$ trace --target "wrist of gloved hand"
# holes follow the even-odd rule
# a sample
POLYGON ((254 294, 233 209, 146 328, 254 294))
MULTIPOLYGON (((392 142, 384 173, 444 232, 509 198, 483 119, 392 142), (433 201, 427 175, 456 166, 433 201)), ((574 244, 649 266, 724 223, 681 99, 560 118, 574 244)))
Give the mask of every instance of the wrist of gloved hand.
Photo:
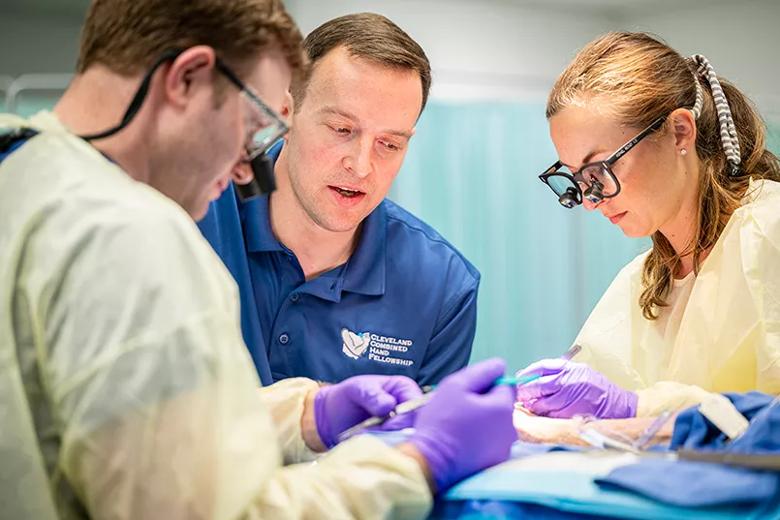
POLYGON ((428 432, 416 431, 414 435, 409 439, 409 444, 413 445, 423 457, 427 463, 430 476, 435 486, 434 492, 444 490, 450 487, 452 482, 459 480, 458 476, 455 471, 454 462, 456 455, 449 450, 446 444, 441 444, 439 439, 435 437, 431 438, 428 432))
POLYGON ((480 470, 508 459, 512 443, 518 438, 512 419, 514 396, 513 386, 495 385, 495 380, 504 374, 505 366, 502 360, 492 359, 468 367, 445 378, 435 391, 428 404, 418 411, 415 426, 415 432, 409 440, 425 458, 438 491, 443 491, 456 482, 480 470))
POLYGON ((631 418, 636 417, 638 406, 638 395, 636 392, 625 390, 614 384, 612 392, 611 404, 605 407, 605 409, 597 411, 597 417, 604 418, 631 418))
POLYGON ((320 439, 327 449, 332 448, 336 443, 336 437, 339 432, 334 432, 327 411, 328 395, 333 386, 323 386, 314 397, 314 415, 316 428, 320 439))
POLYGON ((310 390, 306 395, 304 399, 304 407, 301 419, 301 435, 306 446, 313 452, 320 453, 326 450, 327 448, 322 441, 321 437, 317 428, 316 419, 316 415, 314 411, 314 406, 315 398, 320 389, 315 390, 310 390))

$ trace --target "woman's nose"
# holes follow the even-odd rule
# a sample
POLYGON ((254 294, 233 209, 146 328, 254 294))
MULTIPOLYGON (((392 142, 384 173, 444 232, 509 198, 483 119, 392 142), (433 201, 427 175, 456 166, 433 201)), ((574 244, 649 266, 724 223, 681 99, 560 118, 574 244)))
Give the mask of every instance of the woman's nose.
POLYGON ((596 202, 591 201, 588 197, 583 197, 583 201, 582 204, 584 208, 588 211, 592 211, 596 209, 600 206, 603 201, 603 199, 599 200, 596 202))

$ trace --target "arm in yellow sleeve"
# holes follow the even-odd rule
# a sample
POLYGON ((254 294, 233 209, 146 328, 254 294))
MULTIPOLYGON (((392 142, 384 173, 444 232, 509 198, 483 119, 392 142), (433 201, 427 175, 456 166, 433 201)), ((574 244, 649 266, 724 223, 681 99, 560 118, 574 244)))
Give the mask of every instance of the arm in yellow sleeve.
POLYGON ((660 381, 647 388, 641 389, 636 392, 638 397, 637 417, 657 416, 666 410, 673 412, 679 411, 689 407, 697 405, 704 401, 711 393, 697 386, 668 381, 660 381))
MULTIPOLYGON (((87 385, 75 391, 83 395, 77 407, 83 411, 68 431, 63 448, 64 472, 94 517, 131 518, 161 516, 167 518, 302 518, 306 517, 361 518, 423 518, 431 507, 431 494, 419 464, 412 458, 367 436, 351 439, 313 463, 283 466, 274 423, 263 405, 257 402, 252 369, 249 365, 231 364, 225 359, 189 359, 191 367, 203 364, 199 374, 217 373, 215 379, 207 378, 179 394, 163 397, 153 390, 144 405, 130 410, 108 412, 112 417, 92 431, 89 425, 89 416, 100 416, 101 408, 110 409, 109 397, 127 393, 110 387, 125 371, 123 358, 117 361, 109 374, 94 374, 109 387, 87 385)), ((149 362, 127 359, 134 366, 163 366, 151 347, 136 351, 149 362)), ((295 407, 286 415, 278 408, 276 416, 295 424, 300 422, 300 411, 295 407)), ((199 329, 207 339, 219 340, 205 331, 221 329, 213 320, 199 329)), ((176 356, 162 355, 181 364, 187 353, 181 350, 176 356)), ((143 388, 154 388, 157 377, 145 380, 143 388)))
POLYGON ((765 181, 758 192, 759 201, 749 206, 749 218, 741 230, 741 240, 745 279, 753 301, 749 303, 755 310, 761 333, 760 340, 756 346, 756 390, 775 395, 780 394, 780 219, 777 212, 777 205, 780 201, 780 183, 765 181))
POLYGON ((432 497, 421 467, 414 459, 369 437, 351 439, 313 464, 282 466, 282 455, 306 455, 299 429, 304 398, 314 382, 301 379, 258 391, 259 382, 240 334, 235 289, 227 273, 189 222, 171 226, 156 219, 152 225, 133 214, 131 224, 107 228, 110 236, 78 237, 78 258, 69 258, 58 291, 42 291, 52 297, 42 305, 38 321, 47 321, 45 344, 37 351, 62 436, 51 488, 63 490, 58 499, 76 501, 93 518, 231 519, 236 518, 422 518, 428 513, 432 497))
POLYGON ((314 460, 318 454, 309 448, 304 441, 301 429, 301 419, 303 415, 305 399, 310 392, 316 390, 319 386, 316 382, 305 378, 289 378, 259 389, 262 404, 270 413, 277 432, 279 445, 283 455, 285 463, 301 462, 314 460))

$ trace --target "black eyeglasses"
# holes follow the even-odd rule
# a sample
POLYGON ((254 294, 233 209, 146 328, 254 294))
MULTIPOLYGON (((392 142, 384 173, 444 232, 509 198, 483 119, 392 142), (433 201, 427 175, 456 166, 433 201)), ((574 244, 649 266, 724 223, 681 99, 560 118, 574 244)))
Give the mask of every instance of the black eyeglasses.
MULTIPOLYGON (((254 177, 248 184, 240 185, 236 183, 236 190, 240 199, 245 200, 263 193, 269 193, 275 189, 273 162, 266 154, 270 147, 290 130, 280 116, 263 102, 259 95, 241 81, 235 73, 217 57, 216 69, 238 88, 242 96, 250 106, 250 110, 244 112, 247 134, 244 145, 245 151, 243 161, 251 167, 254 177)), ((117 133, 128 126, 140 109, 148 92, 153 74, 162 64, 175 59, 182 53, 183 49, 172 49, 163 53, 153 64, 144 77, 136 93, 133 97, 121 120, 117 125, 101 132, 79 136, 88 142, 108 137, 117 133)))
POLYGON ((246 144, 246 155, 245 160, 249 162, 266 152, 272 145, 288 132, 288 126, 274 110, 264 103, 257 93, 241 81, 233 71, 217 58, 215 65, 218 70, 233 84, 239 89, 242 95, 250 104, 253 114, 246 116, 246 126, 248 133, 246 144))
POLYGON ((567 208, 572 208, 582 203, 584 198, 595 205, 604 199, 616 196, 620 191, 621 187, 611 168, 617 161, 647 136, 662 126, 668 116, 662 116, 657 119, 633 138, 627 142, 605 160, 586 164, 577 171, 569 174, 561 169, 563 165, 560 160, 556 162, 542 173, 539 177, 541 181, 548 185, 557 196, 560 204, 567 208))
MULTIPOLYGON (((222 74, 237 88, 252 107, 252 115, 246 115, 247 140, 245 144, 246 152, 245 162, 250 162, 264 153, 279 139, 288 132, 288 127, 278 114, 265 104, 256 92, 243 83, 233 71, 221 60, 217 57, 215 65, 218 71, 222 74)), ((162 64, 175 59, 182 53, 183 49, 172 49, 162 54, 147 72, 119 124, 107 130, 93 134, 80 136, 87 141, 102 139, 115 134, 125 128, 132 120, 140 109, 147 94, 153 74, 162 64)))

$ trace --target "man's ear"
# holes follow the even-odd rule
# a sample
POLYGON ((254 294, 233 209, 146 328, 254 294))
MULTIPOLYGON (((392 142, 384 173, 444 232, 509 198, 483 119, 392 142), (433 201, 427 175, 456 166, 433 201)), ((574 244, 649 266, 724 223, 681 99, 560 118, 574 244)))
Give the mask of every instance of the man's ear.
POLYGON ((693 113, 689 110, 682 107, 671 112, 668 119, 671 121, 675 142, 675 146, 677 150, 685 149, 690 151, 695 149, 697 131, 696 122, 693 113))
POLYGON ((254 174, 249 163, 241 162, 237 162, 231 170, 231 176, 232 180, 241 185, 245 185, 250 183, 254 178, 254 174))
POLYGON ((164 82, 165 94, 167 101, 176 106, 181 107, 185 106, 189 100, 198 89, 205 86, 213 86, 215 70, 216 56, 213 48, 203 45, 198 45, 185 50, 172 62, 165 73, 164 82))
POLYGON ((294 112, 294 100, 290 91, 288 90, 286 93, 285 98, 282 105, 280 115, 288 124, 294 112))

